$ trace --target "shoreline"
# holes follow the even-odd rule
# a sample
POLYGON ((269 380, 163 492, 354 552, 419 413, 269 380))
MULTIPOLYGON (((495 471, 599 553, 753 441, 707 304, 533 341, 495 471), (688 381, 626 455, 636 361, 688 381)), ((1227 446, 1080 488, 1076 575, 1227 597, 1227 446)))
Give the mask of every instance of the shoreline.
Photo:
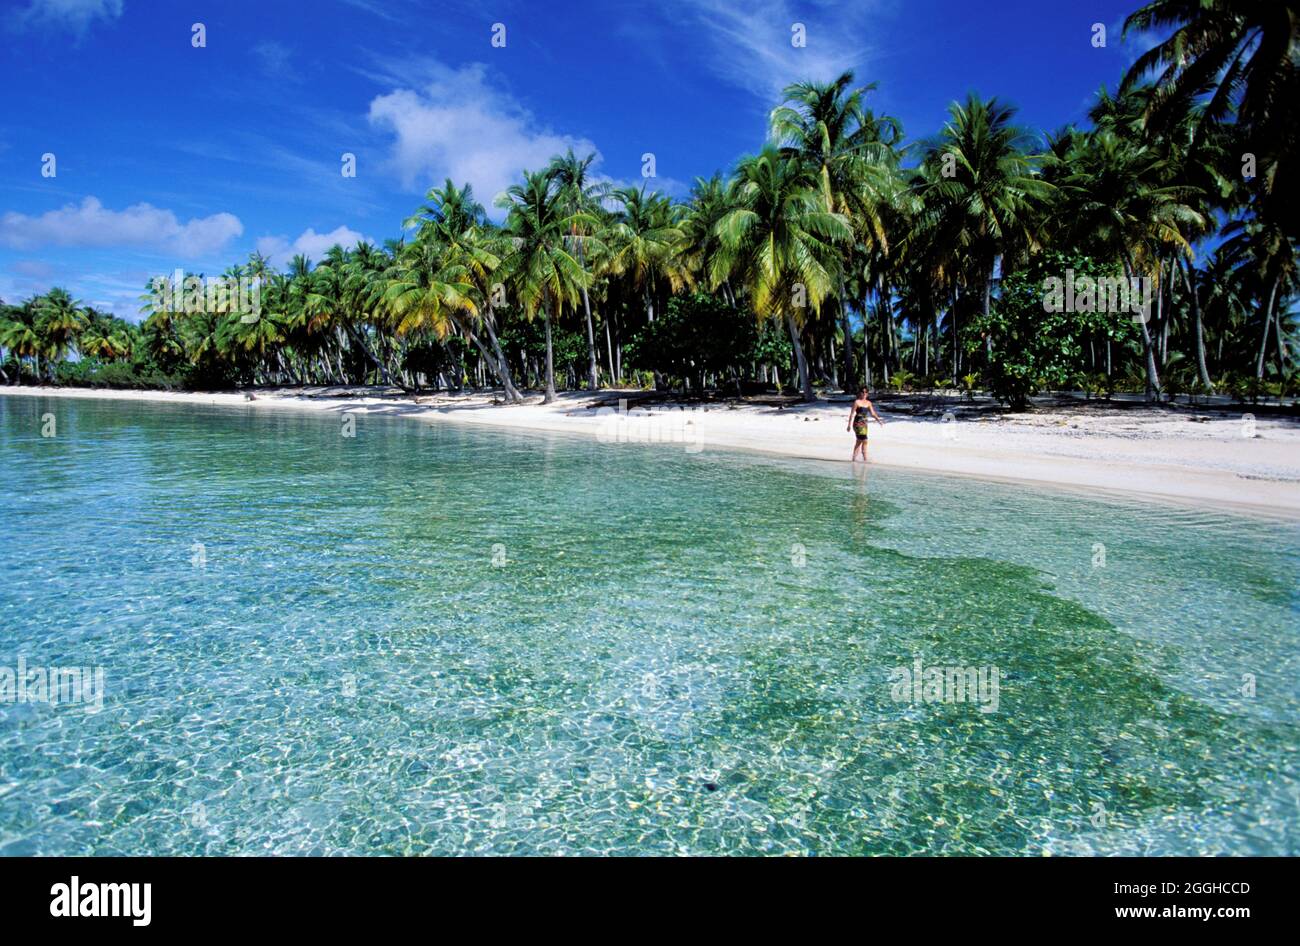
MULTIPOLYGON (((1022 415, 981 413, 955 401, 938 417, 932 408, 919 417, 912 397, 885 395, 876 402, 886 426, 872 425, 869 455, 873 466, 1154 502, 1300 522, 1300 423, 1291 418, 1256 418, 1210 408, 1184 415, 1156 408, 1085 403, 1022 415)), ((627 391, 568 392, 544 407, 534 395, 523 405, 494 404, 492 393, 396 395, 372 388, 322 389, 270 389, 247 394, 4 386, 0 395, 126 401, 382 415, 519 430, 590 435, 609 443, 639 442, 704 454, 712 450, 754 452, 778 457, 847 463, 854 439, 846 430, 848 400, 787 405, 723 402, 687 406, 671 401, 655 402, 620 415, 613 402, 643 393, 627 391)))

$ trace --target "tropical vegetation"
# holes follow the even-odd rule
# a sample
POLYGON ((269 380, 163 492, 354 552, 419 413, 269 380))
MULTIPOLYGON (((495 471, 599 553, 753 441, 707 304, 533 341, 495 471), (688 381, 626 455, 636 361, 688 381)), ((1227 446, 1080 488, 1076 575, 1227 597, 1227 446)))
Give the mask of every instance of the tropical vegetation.
POLYGON ((257 312, 233 306, 177 306, 184 286, 148 286, 137 325, 80 303, 63 288, 0 308, 0 382, 157 387, 384 384, 409 390, 495 388, 510 403, 535 390, 548 402, 560 391, 627 385, 703 393, 788 392, 807 399, 860 385, 988 390, 1017 410, 1042 390, 1133 391, 1155 400, 1182 394, 1288 395, 1296 392, 1297 296, 1296 124, 1286 103, 1297 101, 1297 4, 1222 0, 1154 0, 1129 17, 1125 29, 1163 36, 1115 86, 1099 92, 1087 124, 1042 133, 1019 126, 1012 105, 974 95, 952 105, 948 122, 936 134, 908 141, 898 120, 868 107, 873 89, 846 73, 831 82, 791 84, 771 115, 770 138, 727 173, 700 180, 678 201, 645 185, 616 187, 593 172, 594 156, 567 153, 521 175, 488 212, 467 186, 449 180, 430 190, 397 241, 332 248, 320 261, 296 256, 282 272, 257 254, 215 277, 217 283, 253 279, 261 289, 257 312), (1059 312, 1044 309, 1044 283, 1067 274, 1147 286, 1150 303, 1140 316, 1091 302, 1059 312))

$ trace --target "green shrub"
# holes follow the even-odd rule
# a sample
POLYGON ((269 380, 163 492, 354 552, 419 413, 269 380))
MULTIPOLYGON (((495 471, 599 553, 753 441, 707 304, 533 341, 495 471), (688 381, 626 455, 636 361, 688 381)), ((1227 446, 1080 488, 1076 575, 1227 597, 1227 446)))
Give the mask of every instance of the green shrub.
POLYGON ((1050 311, 1045 304, 1047 279, 1063 279, 1070 270, 1078 277, 1115 276, 1114 267, 1102 265, 1087 256, 1050 251, 1038 254, 1025 269, 1006 276, 989 314, 975 317, 966 345, 972 356, 978 357, 985 352, 985 338, 990 340, 984 374, 991 393, 1014 410, 1027 409, 1029 398, 1045 389, 1061 389, 1083 366, 1083 341, 1101 335, 1125 345, 1134 340, 1137 331, 1128 312, 1098 312, 1050 311))

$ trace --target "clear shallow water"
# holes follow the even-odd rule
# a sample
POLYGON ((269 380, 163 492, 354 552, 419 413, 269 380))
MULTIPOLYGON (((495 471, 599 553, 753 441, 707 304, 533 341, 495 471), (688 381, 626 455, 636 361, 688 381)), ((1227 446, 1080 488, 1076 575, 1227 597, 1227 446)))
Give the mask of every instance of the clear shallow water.
POLYGON ((0 397, 0 666, 103 666, 107 697, 97 714, 83 706, 0 703, 0 854, 665 853, 1300 853, 1296 752, 1300 699, 1300 528, 1289 525, 1049 494, 1002 485, 799 462, 437 426, 363 415, 351 440, 332 416, 0 397), (922 663, 998 669, 998 707, 894 699, 890 670, 922 663), (40 437, 44 412, 57 415, 57 437, 40 437), (1242 695, 1243 674, 1255 675, 1255 696, 1242 695))

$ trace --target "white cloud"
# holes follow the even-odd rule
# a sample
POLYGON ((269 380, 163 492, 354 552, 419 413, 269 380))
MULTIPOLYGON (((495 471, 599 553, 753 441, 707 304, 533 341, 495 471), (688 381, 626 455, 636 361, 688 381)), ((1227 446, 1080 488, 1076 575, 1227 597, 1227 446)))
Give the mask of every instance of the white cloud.
POLYGON ((195 258, 221 250, 228 242, 244 233, 239 217, 223 212, 181 223, 172 211, 141 203, 116 211, 105 208, 97 198, 89 195, 80 205, 70 204, 34 217, 11 211, 0 217, 0 245, 20 250, 40 246, 129 248, 151 250, 187 258, 195 258))
POLYGON ((822 1, 794 4, 781 0, 758 0, 742 5, 726 0, 667 0, 665 9, 677 11, 691 23, 690 29, 705 39, 708 51, 703 58, 723 80, 753 93, 772 106, 778 104, 782 88, 795 81, 827 81, 852 68, 861 82, 871 81, 864 70, 873 51, 867 41, 873 19, 880 17, 883 4, 874 0, 862 0, 848 5, 822 1), (794 24, 803 24, 807 45, 798 48, 792 44, 794 24))
POLYGON ((489 84, 485 67, 476 63, 455 70, 438 65, 426 66, 431 78, 419 89, 401 88, 375 98, 369 106, 370 125, 396 135, 390 162, 407 187, 437 183, 450 176, 457 184, 471 182, 479 200, 490 208, 494 197, 518 179, 522 169, 542 169, 551 157, 572 147, 579 155, 596 151, 590 140, 547 130, 509 94, 489 84))
POLYGON ((363 241, 372 242, 368 238, 344 225, 328 233, 317 233, 313 228, 309 228, 291 242, 283 236, 264 236, 257 241, 256 250, 268 257, 274 267, 284 268, 295 255, 301 254, 307 257, 314 263, 318 263, 329 249, 338 244, 350 250, 363 241))
POLYGON ((122 15, 124 5, 123 0, 30 0, 27 6, 17 11, 14 18, 19 26, 28 27, 50 26, 67 28, 81 35, 97 20, 113 21, 122 15))

